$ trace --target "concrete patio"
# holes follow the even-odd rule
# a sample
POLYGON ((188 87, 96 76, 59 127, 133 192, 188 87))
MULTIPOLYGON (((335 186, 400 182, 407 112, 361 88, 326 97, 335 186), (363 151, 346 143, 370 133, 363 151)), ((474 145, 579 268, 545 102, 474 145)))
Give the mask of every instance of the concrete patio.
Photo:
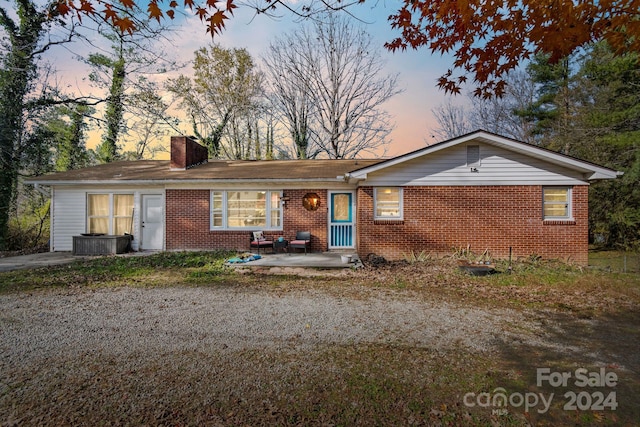
MULTIPOLYGON (((261 259, 239 264, 227 264, 233 267, 239 268, 250 267, 280 267, 303 268, 334 269, 357 268, 361 267, 362 263, 355 252, 317 252, 304 254, 300 252, 292 253, 265 253, 261 251, 261 259), (341 255, 351 255, 353 260, 349 263, 342 263, 341 255)), ((24 269, 37 268, 71 263, 78 260, 96 257, 75 256, 68 252, 46 252, 26 255, 0 258, 0 272, 24 269)), ((116 256, 145 256, 157 253, 157 251, 143 251, 121 254, 116 256)))
POLYGON ((294 253, 279 253, 273 254, 268 252, 266 254, 261 251, 262 258, 257 260, 251 261, 245 263, 229 264, 230 266, 242 268, 249 267, 285 267, 308 268, 334 269, 355 268, 361 267, 362 263, 355 252, 326 252, 302 253, 298 252, 294 253), (345 255, 352 255, 352 261, 348 263, 344 263, 341 258, 345 255))

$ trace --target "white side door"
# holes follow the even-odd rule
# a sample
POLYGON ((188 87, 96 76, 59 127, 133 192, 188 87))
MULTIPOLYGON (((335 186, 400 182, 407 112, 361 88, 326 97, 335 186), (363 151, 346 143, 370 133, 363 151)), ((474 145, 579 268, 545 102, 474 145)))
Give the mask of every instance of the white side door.
POLYGON ((163 199, 162 195, 142 195, 142 217, 141 232, 142 236, 140 250, 163 250, 164 231, 163 208, 163 199))

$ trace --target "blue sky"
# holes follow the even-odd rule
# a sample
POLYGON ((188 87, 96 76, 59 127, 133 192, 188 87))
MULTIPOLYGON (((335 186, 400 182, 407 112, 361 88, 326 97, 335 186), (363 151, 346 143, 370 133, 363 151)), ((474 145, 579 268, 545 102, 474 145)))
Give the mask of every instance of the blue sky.
MULTIPOLYGON (((388 148, 387 156, 402 154, 426 146, 426 141, 435 142, 428 137, 429 129, 436 126, 431 110, 446 101, 449 96, 436 88, 436 80, 451 66, 451 58, 432 55, 427 49, 400 51, 392 53, 383 48, 384 42, 392 40, 398 33, 393 31, 387 18, 398 7, 399 1, 371 1, 350 9, 374 39, 374 44, 380 47, 380 53, 385 61, 388 73, 398 74, 399 87, 405 91, 385 103, 385 109, 391 114, 396 125, 391 135, 392 141, 388 148)), ((215 41, 225 47, 245 48, 256 58, 260 58, 271 41, 277 36, 293 30, 297 25, 301 25, 291 13, 281 10, 283 17, 279 19, 271 18, 263 15, 255 16, 250 8, 240 7, 229 22, 223 34, 215 37, 215 41)), ((195 17, 183 16, 170 23, 176 31, 173 37, 173 46, 164 47, 168 54, 183 62, 191 62, 195 50, 211 43, 211 37, 206 32, 206 26, 195 17)), ((87 74, 78 63, 68 60, 71 54, 58 49, 56 54, 56 65, 64 79, 73 86, 83 87, 82 78, 87 74)), ((455 102, 460 103, 465 101, 465 96, 458 96, 455 102)), ((95 145, 97 137, 94 135, 88 146, 95 145)), ((83 50, 81 46, 70 47, 75 52, 83 50)), ((182 74, 190 74, 188 67, 178 72, 182 74)))

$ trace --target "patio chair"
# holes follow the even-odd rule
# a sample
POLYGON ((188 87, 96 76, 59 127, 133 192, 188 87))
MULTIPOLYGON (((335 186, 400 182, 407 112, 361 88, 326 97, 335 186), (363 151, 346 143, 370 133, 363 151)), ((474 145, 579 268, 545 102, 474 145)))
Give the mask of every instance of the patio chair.
POLYGON ((269 240, 264 237, 264 233, 261 231, 251 232, 250 239, 250 248, 257 248, 258 254, 260 253, 260 247, 265 248, 269 247, 273 250, 273 241, 269 240))
POLYGON ((296 233, 296 239, 289 242, 289 249, 304 249, 306 256, 307 248, 310 248, 310 243, 311 235, 309 231, 300 231, 296 233))

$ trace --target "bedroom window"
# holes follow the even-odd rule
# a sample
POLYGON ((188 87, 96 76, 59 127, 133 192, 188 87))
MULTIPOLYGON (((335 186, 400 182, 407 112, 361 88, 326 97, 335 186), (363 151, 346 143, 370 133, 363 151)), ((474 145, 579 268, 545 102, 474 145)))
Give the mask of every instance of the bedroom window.
POLYGON ((280 229, 282 223, 281 192, 268 190, 258 191, 251 190, 233 191, 226 191, 212 190, 211 195, 211 229, 280 229))
POLYGON ((132 219, 134 199, 133 194, 117 194, 106 193, 102 194, 87 194, 87 229, 88 233, 97 233, 117 235, 122 235, 132 232, 132 219))
POLYGON ((543 219, 548 220, 566 220, 571 219, 572 212, 571 207, 571 189, 568 187, 543 187, 543 219))
POLYGON ((403 210, 402 189, 397 187, 378 187, 374 189, 374 219, 403 219, 403 210))

